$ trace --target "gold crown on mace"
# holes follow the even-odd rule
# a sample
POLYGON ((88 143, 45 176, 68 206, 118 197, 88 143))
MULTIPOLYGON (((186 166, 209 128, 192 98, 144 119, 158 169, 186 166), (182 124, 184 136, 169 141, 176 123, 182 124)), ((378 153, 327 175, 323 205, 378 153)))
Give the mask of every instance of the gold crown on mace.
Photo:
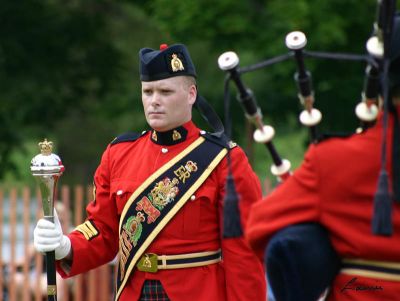
POLYGON ((53 143, 54 142, 48 141, 46 140, 48 139, 44 139, 44 141, 39 143, 38 143, 40 150, 41 154, 44 155, 50 155, 52 153, 53 143))

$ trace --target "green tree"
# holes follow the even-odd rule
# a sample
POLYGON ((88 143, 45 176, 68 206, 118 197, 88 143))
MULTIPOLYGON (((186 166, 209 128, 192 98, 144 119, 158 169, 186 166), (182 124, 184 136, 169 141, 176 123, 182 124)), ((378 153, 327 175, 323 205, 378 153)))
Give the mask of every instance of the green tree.
MULTIPOLYGON (((140 131, 146 127, 142 112, 137 54, 141 47, 157 48, 160 43, 183 43, 188 44, 199 75, 198 84, 200 93, 210 101, 219 113, 223 115, 223 93, 225 73, 217 68, 218 55, 231 49, 239 54, 241 68, 287 52, 284 42, 286 34, 296 29, 306 33, 308 40, 306 50, 365 54, 365 41, 370 36, 375 15, 376 1, 335 0, 327 1, 295 0, 254 0, 244 1, 228 0, 214 1, 208 0, 192 1, 164 0, 144 1, 76 0, 67 2, 59 0, 26 0, 21 1, 5 1, 0 7, 0 178, 16 166, 25 171, 30 158, 37 152, 31 147, 44 137, 53 139, 67 167, 64 181, 89 181, 105 146, 115 135, 129 130, 140 131), (20 157, 29 158, 25 163, 20 157), (23 155, 24 146, 28 146, 23 155)), ((313 75, 316 105, 324 114, 320 130, 353 131, 358 123, 353 111, 360 98, 365 66, 363 62, 343 62, 306 58, 306 65, 313 75)), ((297 115, 301 109, 294 81, 295 62, 291 59, 271 67, 243 74, 243 81, 253 90, 265 116, 265 122, 276 127, 278 138, 293 137, 293 132, 304 138, 303 132, 297 132, 297 115)), ((231 87, 234 134, 233 138, 243 143, 247 136, 242 133, 245 116, 234 98, 235 88, 231 87)), ((202 127, 206 126, 196 115, 196 119, 202 127)))
POLYGON ((117 48, 102 36, 108 35, 105 25, 104 16, 97 12, 103 6, 93 1, 82 2, 40 1, 29 0, 21 2, 9 1, 1 5, 0 14, 2 25, 0 29, 0 81, 2 85, 0 96, 2 105, 0 109, 1 128, 0 165, 0 174, 4 173, 11 150, 21 146, 29 133, 40 131, 45 132, 58 120, 64 117, 69 109, 88 106, 96 99, 103 98, 118 80, 118 70, 122 67, 117 48))
MULTIPOLYGON (((22 1, 7 1, 0 6, 0 83, 0 178, 8 171, 24 173, 25 169, 16 166, 27 166, 29 162, 15 162, 12 158, 12 153, 26 151, 29 158, 36 150, 23 148, 32 140, 37 140, 47 137, 53 137, 60 153, 67 161, 93 173, 93 166, 98 163, 100 150, 119 132, 129 130, 127 126, 143 128, 144 120, 136 117, 140 111, 139 86, 137 79, 137 53, 142 44, 158 35, 156 28, 146 22, 147 17, 134 6, 110 1, 89 1, 26 0, 22 1)), ((71 172, 66 174, 66 180, 71 174, 71 180, 75 178, 71 172)))
MULTIPOLYGON (((146 10, 165 32, 169 32, 173 39, 196 45, 200 43, 206 44, 211 49, 207 52, 202 51, 203 55, 209 53, 208 58, 215 58, 219 54, 228 50, 235 50, 241 58, 241 66, 252 64, 288 52, 284 43, 285 35, 294 30, 300 30, 306 33, 308 40, 307 50, 366 54, 365 43, 372 30, 372 25, 375 17, 376 1, 355 1, 335 0, 329 1, 293 0, 288 1, 272 0, 233 1, 235 0, 213 1, 209 0, 181 2, 177 1, 156 0, 150 2, 142 1, 146 10)), ((324 115, 324 119, 321 125, 323 129, 338 130, 353 130, 358 122, 354 114, 354 106, 358 103, 362 86, 365 62, 341 62, 306 58, 306 66, 313 73, 316 98, 316 106, 320 108, 324 115)), ((293 61, 289 61, 242 76, 243 78, 254 91, 263 109, 274 123, 287 123, 287 118, 299 109, 293 77, 295 66, 293 61)), ((218 103, 213 96, 213 102, 218 103)))
MULTIPOLYGON (((245 1, 225 0, 219 1, 203 0, 199 1, 155 0, 150 2, 140 1, 148 15, 166 32, 170 32, 171 40, 188 43, 200 74, 200 87, 204 87, 205 94, 219 112, 222 112, 222 97, 224 74, 217 67, 217 57, 224 52, 232 49, 240 56, 240 67, 251 65, 288 52, 284 42, 286 34, 295 30, 303 31, 309 40, 305 50, 340 53, 366 54, 365 44, 372 32, 377 2, 373 0, 364 1, 346 0, 319 1, 303 0, 255 0, 245 1), (207 79, 203 82, 204 73, 207 79)), ((289 159, 294 155, 295 167, 301 162, 300 152, 305 149, 308 138, 303 131, 298 131, 297 116, 302 109, 297 97, 298 92, 293 77, 296 67, 293 59, 281 63, 242 75, 242 79, 253 91, 264 114, 265 122, 277 128, 278 150, 289 152, 281 154, 289 159), (300 144, 296 150, 289 146, 296 133, 300 144)), ((306 58, 306 67, 311 71, 316 100, 315 105, 323 114, 322 122, 318 127, 321 132, 353 132, 359 123, 354 112, 355 105, 360 101, 366 63, 306 58)), ((232 100, 234 139, 239 140, 247 136, 243 133, 244 115, 234 98, 237 89, 232 86, 232 100)), ((256 156, 260 153, 257 147, 256 156)))

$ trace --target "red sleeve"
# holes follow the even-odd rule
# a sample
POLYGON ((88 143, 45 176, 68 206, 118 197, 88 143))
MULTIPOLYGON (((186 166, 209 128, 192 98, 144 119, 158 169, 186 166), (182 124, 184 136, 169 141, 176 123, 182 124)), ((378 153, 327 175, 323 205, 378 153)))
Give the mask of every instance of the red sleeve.
POLYGON ((83 225, 86 231, 84 236, 82 232, 75 230, 68 235, 71 240, 73 256, 72 265, 68 274, 65 271, 65 261, 62 265, 61 269, 61 263, 57 263, 58 272, 64 277, 70 277, 82 273, 106 263, 110 261, 116 256, 118 249, 118 217, 116 205, 110 194, 110 189, 109 158, 110 148, 109 146, 102 156, 100 165, 97 169, 94 177, 95 193, 95 199, 89 203, 86 209, 87 213, 87 217, 86 221, 83 225))
POLYGON ((247 226, 246 237, 252 248, 260 259, 263 258, 265 249, 268 242, 272 235, 279 230, 291 225, 306 222, 315 222, 319 220, 320 216, 320 209, 319 180, 316 161, 315 159, 316 155, 315 146, 311 146, 305 157, 304 161, 297 171, 283 183, 278 186, 272 193, 261 201, 254 205, 251 209, 247 226))
MULTIPOLYGON (((266 285, 265 274, 262 262, 258 261, 247 243, 243 237, 236 238, 222 239, 222 244, 223 262, 225 271, 227 300, 233 301, 260 300, 265 300, 266 296, 266 285)), ((231 151, 231 159, 232 171, 236 188, 239 198, 239 207, 241 214, 241 222, 244 231, 248 216, 250 206, 261 199, 261 188, 259 180, 252 169, 243 151, 238 146, 231 151)), ((220 211, 221 217, 223 210, 222 204, 225 192, 225 180, 220 184, 222 184, 220 196, 221 201, 220 211)), ((222 177, 224 180, 227 174, 226 158, 223 163, 223 170, 224 176, 222 177)))

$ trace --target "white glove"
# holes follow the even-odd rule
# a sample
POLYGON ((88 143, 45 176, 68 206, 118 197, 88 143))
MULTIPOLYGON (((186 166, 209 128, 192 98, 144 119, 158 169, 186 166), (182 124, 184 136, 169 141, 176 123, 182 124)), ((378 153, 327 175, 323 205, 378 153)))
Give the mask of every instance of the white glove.
POLYGON ((34 246, 37 251, 43 253, 53 251, 55 251, 55 259, 58 260, 62 259, 68 255, 71 249, 71 242, 69 238, 63 234, 60 222, 57 213, 54 209, 54 223, 44 219, 40 219, 37 224, 34 230, 34 246))

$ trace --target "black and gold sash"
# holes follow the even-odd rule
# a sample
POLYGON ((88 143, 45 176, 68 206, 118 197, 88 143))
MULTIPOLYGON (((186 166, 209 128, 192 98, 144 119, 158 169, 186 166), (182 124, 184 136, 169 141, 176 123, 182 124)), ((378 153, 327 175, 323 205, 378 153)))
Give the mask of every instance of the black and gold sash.
POLYGON ((158 234, 202 184, 227 153, 227 149, 202 137, 201 136, 183 151, 160 168, 147 179, 130 197, 121 215, 119 227, 119 265, 117 283, 116 300, 118 300, 136 263, 158 234))

